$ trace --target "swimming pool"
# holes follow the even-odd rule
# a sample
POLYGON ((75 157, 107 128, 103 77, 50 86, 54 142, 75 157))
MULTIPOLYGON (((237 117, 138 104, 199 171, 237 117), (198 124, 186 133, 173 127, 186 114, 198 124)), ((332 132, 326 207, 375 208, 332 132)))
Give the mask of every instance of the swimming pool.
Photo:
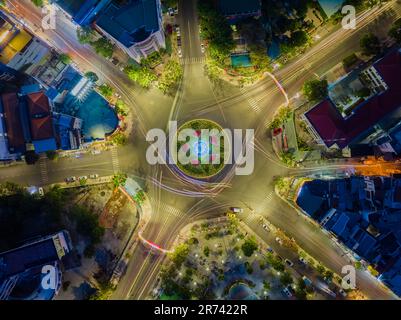
POLYGON ((109 105, 107 101, 95 91, 91 91, 83 101, 78 100, 77 98, 69 94, 61 107, 62 112, 79 118, 83 120, 83 125, 82 132, 84 136, 84 141, 103 140, 108 135, 114 132, 118 125, 119 120, 114 110, 109 105))
POLYGON ((83 119, 83 131, 85 141, 104 139, 108 135, 114 132, 118 125, 118 119, 116 114, 105 99, 97 93, 93 91, 84 102, 81 103, 77 112, 77 117, 83 119))
POLYGON ((252 66, 249 54, 242 54, 238 55, 232 55, 231 58, 231 62, 233 67, 250 67, 252 66))

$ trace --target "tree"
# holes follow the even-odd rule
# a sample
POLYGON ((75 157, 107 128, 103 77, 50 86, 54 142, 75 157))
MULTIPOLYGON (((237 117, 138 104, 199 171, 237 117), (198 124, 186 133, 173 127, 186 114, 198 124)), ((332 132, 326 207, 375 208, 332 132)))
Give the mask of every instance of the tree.
POLYGON ((87 78, 94 83, 96 83, 99 79, 99 78, 96 73, 95 73, 91 71, 85 73, 85 77, 87 78))
POLYGON ((394 24, 390 30, 389 32, 389 36, 395 40, 398 44, 401 44, 401 19, 398 19, 394 24))
POLYGON ((66 65, 71 63, 71 57, 67 54, 63 53, 59 55, 59 60, 65 64, 66 64, 66 65))
POLYGON ((116 113, 122 116, 127 116, 128 114, 128 107, 124 102, 124 101, 120 99, 116 101, 115 109, 116 113))
POLYGON ((97 54, 99 54, 104 57, 107 58, 111 58, 113 54, 114 49, 113 45, 107 38, 103 37, 102 37, 97 40, 92 42, 91 43, 97 54))
POLYGON ((58 158, 58 153, 55 151, 48 151, 47 150, 46 155, 49 160, 57 160, 58 158))
POLYGON ((209 48, 210 56, 220 63, 224 63, 224 60, 229 56, 230 52, 234 49, 235 45, 232 35, 232 30, 227 20, 215 8, 212 0, 204 0, 198 2, 199 19, 201 28, 201 36, 209 42, 209 48))
POLYGON ((90 241, 90 245, 93 246, 100 242, 104 234, 104 228, 99 225, 98 216, 93 213, 84 207, 76 206, 71 209, 70 214, 73 220, 75 221, 77 230, 80 234, 87 237, 90 241))
POLYGON ((44 4, 43 0, 31 0, 31 1, 34 5, 38 7, 42 7, 44 4))
POLYGON ((207 246, 205 246, 203 252, 206 257, 209 257, 210 252, 210 248, 207 246))
POLYGON ((135 82, 142 87, 146 89, 150 87, 153 82, 157 80, 157 76, 156 75, 150 68, 146 66, 142 66, 135 64, 127 66, 124 70, 124 71, 131 80, 135 82))
POLYGON ((113 143, 118 146, 122 146, 127 144, 128 140, 126 136, 121 132, 117 132, 119 133, 114 134, 112 138, 113 143))
POLYGON ((170 258, 173 262, 176 268, 179 269, 184 261, 185 261, 189 253, 189 246, 186 244, 180 244, 175 248, 174 252, 169 255, 170 258))
POLYGON ((368 56, 375 55, 379 54, 381 51, 381 46, 380 41, 377 36, 376 36, 372 33, 368 33, 363 36, 360 41, 360 45, 362 49, 363 54, 368 56))
POLYGON ((355 65, 359 60, 355 53, 352 53, 352 54, 343 59, 343 65, 345 68, 349 68, 355 65))
POLYGON ((328 84, 327 80, 312 80, 305 83, 302 90, 304 95, 311 101, 320 101, 324 99, 328 96, 328 84))
POLYGON ((183 74, 183 70, 181 66, 177 61, 171 60, 165 65, 165 67, 164 71, 158 83, 158 87, 163 93, 167 94, 168 93, 174 88, 181 78, 183 74))
POLYGON ((287 286, 293 283, 293 279, 290 273, 286 271, 282 273, 280 277, 280 281, 283 286, 287 286))
POLYGON ((268 56, 267 55, 266 48, 262 46, 252 46, 250 49, 250 57, 252 64, 256 70, 267 70, 270 64, 270 60, 268 56))
POLYGON ((245 256, 249 257, 253 255, 254 252, 258 249, 258 245, 255 240, 256 239, 251 238, 247 238, 241 247, 242 250, 245 256))
POLYGON ((95 33, 93 29, 88 26, 84 26, 86 27, 79 27, 77 30, 77 36, 78 40, 82 45, 91 43, 94 41, 95 33))
POLYGON ((104 84, 100 86, 99 89, 100 92, 104 97, 109 98, 113 95, 113 88, 107 84, 104 84))
POLYGON ((115 175, 114 175, 112 179, 113 183, 115 187, 115 188, 119 188, 120 186, 124 186, 126 182, 127 178, 127 175, 123 173, 119 173, 115 175))

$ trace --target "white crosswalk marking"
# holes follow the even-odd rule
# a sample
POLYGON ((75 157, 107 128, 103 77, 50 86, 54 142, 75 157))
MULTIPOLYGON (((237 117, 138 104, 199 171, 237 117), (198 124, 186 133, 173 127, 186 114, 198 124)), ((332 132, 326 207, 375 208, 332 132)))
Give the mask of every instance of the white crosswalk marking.
POLYGON ((43 184, 47 184, 49 180, 48 177, 47 159, 46 157, 42 156, 41 156, 39 160, 39 164, 41 175, 41 179, 43 184))
POLYGON ((253 111, 257 112, 255 113, 260 113, 262 111, 261 108, 261 107, 257 101, 252 97, 249 94, 245 88, 241 88, 241 91, 243 95, 244 95, 253 111))
POLYGON ((204 63, 205 61, 205 57, 191 57, 187 58, 181 58, 180 60, 182 64, 195 64, 204 63))
POLYGON ((114 173, 116 173, 120 172, 120 165, 118 157, 118 153, 117 148, 116 149, 115 147, 111 149, 112 161, 113 169, 114 173))
POLYGON ((273 197, 274 192, 272 191, 266 196, 266 200, 269 201, 271 201, 273 197))
POLYGON ((176 217, 180 217, 182 216, 182 212, 176 208, 167 204, 164 203, 163 202, 159 208, 159 213, 164 214, 166 213, 174 215, 176 217))

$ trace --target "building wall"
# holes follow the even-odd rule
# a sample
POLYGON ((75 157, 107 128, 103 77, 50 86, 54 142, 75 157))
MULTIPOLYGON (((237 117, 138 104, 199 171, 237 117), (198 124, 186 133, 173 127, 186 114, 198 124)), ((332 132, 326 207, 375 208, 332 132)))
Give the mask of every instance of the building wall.
POLYGON ((105 36, 122 50, 130 57, 139 63, 144 58, 148 57, 152 53, 166 47, 165 40, 165 36, 163 26, 163 20, 162 13, 161 4, 160 0, 157 0, 157 11, 159 26, 159 30, 152 33, 146 40, 134 44, 130 47, 127 47, 112 36, 99 26, 95 25, 96 29, 105 36))

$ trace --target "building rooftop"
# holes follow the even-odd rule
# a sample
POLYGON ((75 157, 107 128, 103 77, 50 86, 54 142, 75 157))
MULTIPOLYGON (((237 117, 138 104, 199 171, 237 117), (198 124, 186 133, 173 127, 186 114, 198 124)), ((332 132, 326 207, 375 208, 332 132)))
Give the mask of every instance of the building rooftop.
POLYGON ((12 276, 22 273, 29 269, 51 263, 62 259, 72 248, 68 233, 65 231, 61 232, 11 250, 6 252, 0 253, 0 281, 12 276))
POLYGON ((43 91, 39 91, 27 95, 27 101, 31 127, 31 136, 32 140, 43 140, 48 139, 53 137, 54 133, 50 107, 48 98, 43 91))
POLYGON ((341 148, 346 147, 358 137, 385 117, 397 109, 401 106, 401 50, 394 50, 373 65, 389 88, 382 93, 374 96, 359 106, 352 115, 345 119, 341 115, 330 99, 324 101, 305 114, 306 117, 321 137, 327 147, 330 147, 336 144, 341 148))
POLYGON ((157 0, 128 0, 123 2, 113 1, 107 6, 96 22, 97 25, 106 32, 125 46, 130 47, 136 43, 144 41, 153 33, 159 30, 159 24, 157 4, 157 0))
POLYGON ((17 93, 8 93, 1 96, 4 112, 7 131, 7 135, 9 147, 11 151, 16 152, 23 152, 25 149, 25 142, 22 125, 19 106, 19 101, 17 93))

